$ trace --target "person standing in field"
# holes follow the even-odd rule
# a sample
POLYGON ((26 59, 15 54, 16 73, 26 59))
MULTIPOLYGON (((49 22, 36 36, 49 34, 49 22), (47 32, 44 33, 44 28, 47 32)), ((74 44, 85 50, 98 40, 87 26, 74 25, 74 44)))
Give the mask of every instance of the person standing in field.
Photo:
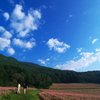
POLYGON ((17 94, 20 94, 21 85, 22 84, 18 83, 17 90, 17 94))
POLYGON ((25 84, 23 84, 23 91, 25 95, 26 93, 27 85, 25 84))

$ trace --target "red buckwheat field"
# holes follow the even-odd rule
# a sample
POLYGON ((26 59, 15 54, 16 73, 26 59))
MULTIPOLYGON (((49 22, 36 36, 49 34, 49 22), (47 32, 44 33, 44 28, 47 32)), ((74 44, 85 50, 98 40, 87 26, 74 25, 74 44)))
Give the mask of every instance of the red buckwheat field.
POLYGON ((65 84, 61 83, 63 84, 54 84, 49 88, 51 89, 41 89, 42 92, 37 95, 39 96, 41 100, 100 100, 100 84, 94 84, 90 83, 86 84, 73 83, 65 84))

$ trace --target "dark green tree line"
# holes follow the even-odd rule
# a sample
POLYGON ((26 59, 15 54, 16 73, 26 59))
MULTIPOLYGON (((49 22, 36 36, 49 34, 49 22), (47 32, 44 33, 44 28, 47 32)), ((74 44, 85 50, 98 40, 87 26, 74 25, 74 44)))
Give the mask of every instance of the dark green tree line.
POLYGON ((78 72, 66 70, 62 70, 54 69, 42 66, 32 63, 25 62, 21 62, 11 57, 7 57, 3 55, 0 54, 0 86, 16 86, 19 81, 21 84, 25 83, 29 85, 29 86, 33 86, 39 88, 48 88, 50 87, 52 83, 100 83, 100 71, 94 71, 82 72, 78 72))

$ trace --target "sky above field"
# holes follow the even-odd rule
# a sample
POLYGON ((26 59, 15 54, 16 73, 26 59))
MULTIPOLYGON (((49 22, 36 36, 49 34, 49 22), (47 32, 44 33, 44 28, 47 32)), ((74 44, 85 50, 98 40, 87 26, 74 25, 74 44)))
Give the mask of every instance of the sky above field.
POLYGON ((15 58, 20 61, 26 62, 30 62, 38 64, 43 66, 64 70, 84 71, 99 70, 100 70, 100 0, 0 0, 0 53, 5 55, 6 56, 11 56, 15 58))

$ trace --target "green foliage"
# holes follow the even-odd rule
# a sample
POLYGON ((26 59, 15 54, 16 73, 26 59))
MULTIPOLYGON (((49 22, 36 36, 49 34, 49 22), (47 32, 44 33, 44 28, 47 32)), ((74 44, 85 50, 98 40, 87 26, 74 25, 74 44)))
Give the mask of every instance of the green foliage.
POLYGON ((77 72, 73 71, 63 70, 54 69, 42 66, 32 63, 25 62, 21 62, 17 60, 16 59, 11 57, 7 57, 3 55, 0 54, 0 86, 16 86, 19 81, 21 84, 25 83, 29 86, 33 86, 37 88, 49 88, 52 84, 53 83, 100 83, 100 71, 96 71, 82 72, 77 72))
POLYGON ((23 75, 19 73, 14 73, 12 76, 12 82, 15 84, 20 83, 24 83, 24 79, 25 80, 23 75))

